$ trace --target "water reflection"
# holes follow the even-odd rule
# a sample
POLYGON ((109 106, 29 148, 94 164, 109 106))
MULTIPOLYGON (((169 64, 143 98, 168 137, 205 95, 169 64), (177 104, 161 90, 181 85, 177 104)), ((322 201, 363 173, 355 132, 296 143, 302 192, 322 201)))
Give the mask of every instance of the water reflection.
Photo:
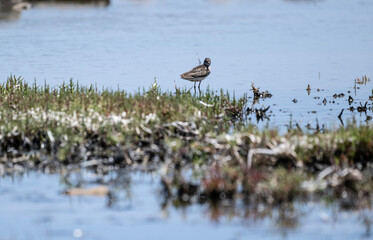
POLYGON ((27 10, 32 8, 32 6, 45 6, 49 7, 50 6, 57 7, 73 5, 78 6, 82 5, 99 6, 105 6, 105 7, 110 5, 110 0, 58 0, 54 1, 42 0, 31 0, 27 1, 17 0, 0 0, 0 21, 4 20, 11 21, 19 19, 23 10, 27 10))
POLYGON ((44 0, 30 0, 31 3, 35 5, 52 6, 76 5, 82 5, 101 6, 109 6, 110 4, 110 0, 58 0, 54 1, 44 0))
MULTIPOLYGON (((92 172, 88 173, 80 170, 70 172, 70 171, 61 174, 61 183, 65 189, 65 193, 69 190, 73 188, 78 189, 89 189, 90 186, 106 186, 110 189, 106 195, 107 199, 107 207, 112 208, 119 208, 123 207, 123 202, 125 203, 130 200, 131 196, 131 176, 129 170, 125 169, 116 171, 111 171, 104 175, 92 172)), ((71 197, 81 195, 92 195, 90 194, 76 194, 71 197)))
POLYGON ((26 10, 31 8, 31 4, 27 2, 23 2, 20 0, 0 0, 0 21, 4 20, 8 21, 12 21, 18 19, 22 10, 26 10))
POLYGON ((12 21, 16 20, 20 18, 21 13, 17 11, 0 11, 0 21, 12 21))
POLYGON ((13 7, 17 2, 16 2, 12 0, 0 0, 0 11, 5 11, 3 12, 10 11, 11 11, 13 7))
MULTIPOLYGON (((215 229, 218 223, 220 230, 227 231, 233 226, 237 229, 237 223, 244 228, 245 235, 259 234, 263 237, 287 236, 295 233, 305 237, 310 233, 320 237, 324 234, 346 234, 342 226, 349 225, 348 233, 355 237, 360 236, 367 238, 371 237, 373 215, 371 208, 344 210, 337 201, 297 201, 275 205, 269 205, 242 200, 231 200, 218 203, 207 202, 182 205, 170 198, 165 205, 160 199, 167 199, 161 190, 159 176, 152 172, 124 169, 110 171, 104 174, 83 170, 61 170, 59 175, 60 181, 59 185, 53 182, 58 182, 58 175, 39 175, 31 172, 20 177, 14 176, 0 178, 0 210, 5 213, 0 218, 0 223, 6 220, 11 223, 18 214, 24 215, 20 220, 20 231, 29 231, 34 234, 40 232, 40 226, 27 228, 23 221, 29 221, 31 209, 36 208, 37 214, 30 219, 49 219, 42 222, 36 221, 48 230, 48 223, 52 222, 56 230, 60 229, 64 236, 76 229, 81 229, 86 234, 92 235, 97 234, 97 224, 102 228, 123 227, 127 225, 140 224, 142 228, 150 227, 160 232, 164 226, 170 234, 174 231, 188 231, 189 227, 198 225, 203 227, 205 231, 211 228, 215 229), (104 198, 99 196, 68 196, 64 194, 65 190, 73 188, 90 188, 98 185, 108 186, 110 192, 104 198), (16 206, 10 216, 1 206, 16 206), (67 217, 66 212, 77 217, 71 218, 67 217), (68 198, 70 207, 64 209, 68 198), (37 209, 54 209, 46 212, 37 209), (160 220, 163 224, 153 224, 160 220), (107 205, 104 209, 100 208, 103 204, 107 205), (208 225, 211 221, 212 226, 208 225), (191 221, 187 219, 196 219, 191 221)), ((217 232, 213 232, 209 237, 214 237, 217 232)), ((123 229, 129 235, 130 230, 123 229)), ((115 234, 108 232, 109 237, 115 234)))
POLYGON ((148 178, 154 183, 153 190, 156 195, 160 208, 167 217, 173 209, 180 210, 186 215, 189 208, 197 205, 203 208, 210 221, 219 222, 225 219, 239 219, 245 222, 258 222, 266 220, 271 220, 274 226, 280 229, 296 229, 303 225, 305 220, 312 209, 319 209, 325 207, 324 213, 320 212, 319 213, 323 221, 337 221, 344 214, 358 214, 361 223, 365 229, 365 235, 370 235, 372 223, 371 202, 364 205, 354 204, 347 207, 344 199, 329 199, 325 201, 320 199, 312 201, 299 199, 292 202, 285 202, 278 204, 271 204, 265 203, 251 199, 231 199, 218 202, 212 201, 183 201, 182 199, 171 197, 176 194, 174 189, 165 190, 160 177, 157 173, 145 171, 134 171, 127 168, 123 169, 110 171, 104 174, 95 173, 84 170, 79 170, 65 173, 61 175, 61 183, 64 189, 78 188, 88 188, 92 186, 102 185, 107 186, 110 190, 106 197, 107 201, 107 207, 117 209, 124 209, 133 204, 133 197, 143 191, 144 183, 141 179, 148 178))

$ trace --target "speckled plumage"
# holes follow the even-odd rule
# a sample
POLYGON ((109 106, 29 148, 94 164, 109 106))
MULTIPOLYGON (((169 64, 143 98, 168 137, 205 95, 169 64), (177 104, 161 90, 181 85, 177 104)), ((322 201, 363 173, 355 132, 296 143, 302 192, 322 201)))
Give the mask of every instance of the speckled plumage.
POLYGON ((200 82, 206 78, 210 73, 210 66, 211 62, 210 58, 205 58, 204 62, 203 64, 193 68, 193 69, 180 75, 182 79, 194 82, 200 82))

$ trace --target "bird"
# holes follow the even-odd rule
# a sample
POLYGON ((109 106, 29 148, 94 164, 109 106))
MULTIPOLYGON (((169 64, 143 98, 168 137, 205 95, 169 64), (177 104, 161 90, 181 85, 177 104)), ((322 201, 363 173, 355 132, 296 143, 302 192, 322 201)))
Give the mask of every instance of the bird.
POLYGON ((193 68, 193 69, 180 75, 182 79, 194 82, 194 90, 196 87, 196 82, 199 82, 199 84, 198 88, 200 89, 201 82, 210 74, 211 70, 210 68, 211 62, 210 58, 205 58, 205 59, 203 64, 193 68))

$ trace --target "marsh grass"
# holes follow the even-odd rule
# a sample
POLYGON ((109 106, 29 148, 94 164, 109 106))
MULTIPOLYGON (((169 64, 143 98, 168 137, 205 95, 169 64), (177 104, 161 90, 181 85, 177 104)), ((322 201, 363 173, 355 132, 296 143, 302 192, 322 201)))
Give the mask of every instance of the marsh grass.
MULTIPOLYGON (((244 98, 236 100, 222 91, 216 92, 208 90, 197 96, 184 89, 176 92, 163 92, 156 81, 148 90, 144 90, 131 94, 122 90, 98 89, 93 85, 87 87, 71 80, 56 87, 52 87, 46 84, 39 86, 35 83, 29 84, 19 77, 11 76, 6 82, 0 85, 0 116, 1 134, 3 138, 2 155, 13 151, 5 151, 11 147, 3 137, 17 139, 15 147, 18 152, 36 150, 45 147, 63 161, 67 159, 71 160, 76 154, 65 154, 73 151, 74 146, 90 142, 95 138, 98 138, 104 152, 111 146, 131 144, 146 139, 153 139, 157 133, 157 129, 163 128, 178 135, 183 129, 177 128, 191 128, 187 126, 191 122, 195 131, 203 135, 208 133, 215 135, 231 130, 234 122, 235 129, 244 126, 242 116, 238 116, 246 103, 244 98), (230 114, 233 110, 235 114, 230 114)), ((183 135, 189 135, 185 131, 183 135)))
POLYGON ((55 87, 45 84, 39 87, 36 83, 30 84, 21 79, 11 75, 0 87, 0 174, 34 168, 51 171, 62 166, 74 166, 92 168, 95 172, 104 173, 111 169, 137 165, 155 167, 152 169, 162 169, 162 180, 169 192, 167 196, 176 198, 177 202, 193 202, 194 196, 201 196, 205 199, 217 200, 232 199, 239 195, 275 203, 292 201, 299 196, 304 196, 314 192, 332 193, 338 198, 347 191, 352 197, 358 199, 362 196, 370 196, 372 176, 373 142, 373 127, 368 125, 362 126, 350 125, 333 131, 317 132, 303 132, 298 129, 290 129, 286 134, 279 134, 276 130, 266 129, 260 131, 247 123, 245 114, 248 97, 236 98, 223 90, 213 91, 209 89, 199 94, 194 94, 185 89, 178 89, 174 92, 162 90, 156 81, 148 88, 131 94, 123 90, 99 89, 94 85, 84 86, 72 80, 55 87), (256 149, 270 150, 270 154, 253 154, 253 167, 247 165, 250 150, 256 149), (198 184, 182 174, 188 170, 199 172, 198 184), (329 167, 331 172, 321 178, 320 174, 329 167), (172 195, 174 187, 180 194, 172 195))
POLYGON ((130 114, 132 119, 141 119, 145 115, 156 113, 161 122, 167 122, 177 120, 188 120, 196 116, 197 112, 201 118, 208 118, 212 119, 217 115, 223 113, 226 108, 236 109, 240 112, 246 101, 244 97, 237 100, 228 93, 224 93, 223 90, 216 92, 208 90, 200 95, 193 95, 185 89, 179 90, 176 94, 172 92, 163 92, 155 81, 149 90, 143 90, 133 94, 120 90, 103 89, 99 91, 95 86, 82 86, 72 80, 57 87, 52 87, 46 84, 42 86, 38 86, 34 83, 30 85, 21 78, 11 76, 6 82, 0 85, 0 104, 2 111, 19 112, 26 112, 32 109, 41 109, 46 112, 49 111, 57 111, 69 114, 75 113, 86 114, 92 110, 104 116, 113 115, 118 115, 123 113, 130 114), (205 106, 204 103, 210 106, 205 106))

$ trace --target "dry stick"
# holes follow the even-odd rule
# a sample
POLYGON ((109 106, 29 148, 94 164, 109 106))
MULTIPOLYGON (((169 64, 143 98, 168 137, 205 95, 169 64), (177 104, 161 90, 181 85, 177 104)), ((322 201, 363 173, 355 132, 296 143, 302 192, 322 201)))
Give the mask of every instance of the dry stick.
POLYGON ((344 126, 344 122, 343 122, 342 118, 341 118, 344 111, 344 109, 342 109, 342 110, 338 116, 338 118, 340 121, 342 125, 343 126, 344 126))
POLYGON ((344 111, 344 109, 342 109, 342 110, 338 116, 338 117, 340 120, 344 111))

